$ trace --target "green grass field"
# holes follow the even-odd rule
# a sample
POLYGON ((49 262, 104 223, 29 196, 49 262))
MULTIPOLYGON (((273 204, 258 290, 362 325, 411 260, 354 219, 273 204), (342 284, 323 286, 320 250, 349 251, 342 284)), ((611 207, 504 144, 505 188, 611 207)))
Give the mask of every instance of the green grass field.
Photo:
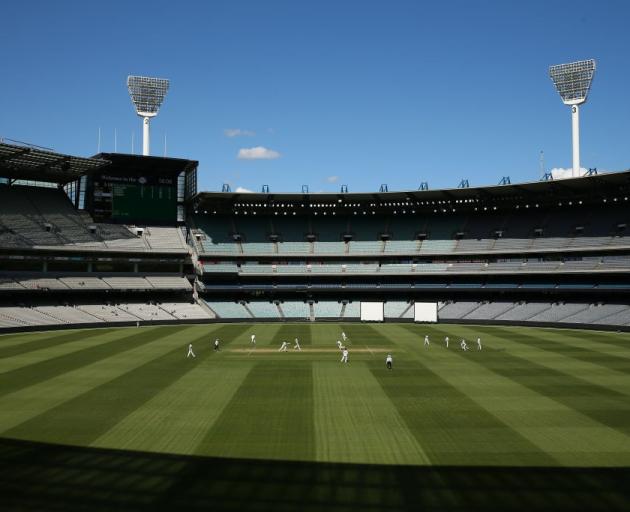
POLYGON ((0 434, 1 438, 90 447, 231 458, 391 465, 442 466, 630 467, 630 334, 567 330, 479 326, 388 324, 217 324, 200 326, 175 326, 59 331, 0 336, 0 434), (343 328, 349 337, 350 364, 342 365, 336 343, 343 328), (290 340, 299 337, 303 352, 278 353, 281 340, 290 340), (394 370, 385 369, 386 352, 394 354, 394 370), (465 353, 458 348, 461 337, 468 338, 471 350, 465 353), (192 343, 197 357, 186 359, 187 343, 192 343), (431 347, 424 350, 422 340, 425 333, 431 335, 431 347), (214 338, 221 339, 221 352, 211 350, 214 338), (250 349, 250 334, 257 334, 256 350, 250 349), (474 339, 481 336, 484 348, 477 352, 474 339), (452 340, 448 350, 442 345, 445 334, 452 340))

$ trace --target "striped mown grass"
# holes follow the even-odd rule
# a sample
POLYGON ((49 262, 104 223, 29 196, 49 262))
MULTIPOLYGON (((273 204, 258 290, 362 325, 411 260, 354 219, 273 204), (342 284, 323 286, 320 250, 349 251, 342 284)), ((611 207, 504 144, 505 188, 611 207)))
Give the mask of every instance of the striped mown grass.
POLYGON ((610 332, 460 325, 368 324, 255 324, 247 323, 45 332, 0 336, 0 438, 100 448, 246 459, 421 466, 630 467, 630 335, 610 332), (349 337, 350 364, 342 365, 336 345, 343 329, 349 337), (394 356, 394 370, 385 369, 385 352, 394 356), (467 338, 471 351, 463 353, 459 348, 459 339, 467 338), (197 358, 186 358, 187 344, 192 342, 197 358), (277 352, 281 341, 291 342, 287 353, 277 352), (305 351, 292 350, 296 336, 305 351), (428 333, 432 346, 424 349, 422 341, 428 333), (215 337, 222 341, 218 353, 212 347, 215 337), (476 350, 475 339, 482 338, 483 350, 476 350), (448 350, 442 341, 447 334, 452 342, 448 350), (256 333, 256 347, 250 345, 250 334, 256 333))

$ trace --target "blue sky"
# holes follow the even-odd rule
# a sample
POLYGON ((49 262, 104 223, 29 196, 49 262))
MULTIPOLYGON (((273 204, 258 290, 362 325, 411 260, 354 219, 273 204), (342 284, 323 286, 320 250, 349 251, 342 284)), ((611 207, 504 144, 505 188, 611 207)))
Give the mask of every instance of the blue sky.
POLYGON ((345 183, 351 192, 375 190, 384 182, 392 189, 416 189, 423 180, 432 188, 456 186, 463 177, 473 185, 495 183, 508 174, 513 182, 539 179, 539 151, 544 150, 546 168, 571 166, 570 110, 562 104, 547 74, 548 65, 595 57, 598 67, 588 103, 581 109, 582 165, 612 171, 630 168, 630 103, 619 99, 630 92, 630 39, 627 35, 630 1, 493 1, 227 0, 202 2, 24 1, 4 5, 0 42, 3 52, 0 92, 0 135, 80 155, 96 154, 98 127, 102 130, 101 150, 113 152, 116 129, 119 152, 131 152, 131 132, 135 132, 135 152, 140 152, 141 123, 134 113, 125 85, 128 73, 171 78, 171 89, 152 127, 152 154, 163 155, 166 132, 168 156, 199 159, 199 189, 216 190, 224 183, 257 191, 265 183, 274 191, 299 191, 304 183, 313 191, 335 191, 345 183), (239 159, 241 155, 277 157, 239 159))

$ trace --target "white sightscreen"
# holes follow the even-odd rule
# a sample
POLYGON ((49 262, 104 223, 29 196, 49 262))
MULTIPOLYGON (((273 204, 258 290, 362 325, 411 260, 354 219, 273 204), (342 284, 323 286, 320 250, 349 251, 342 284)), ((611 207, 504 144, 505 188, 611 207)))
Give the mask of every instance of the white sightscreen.
POLYGON ((415 302, 414 311, 414 318, 416 322, 437 322, 437 314, 438 306, 436 302, 415 302))
POLYGON ((384 308, 383 302, 361 302, 361 321, 375 321, 382 322, 384 318, 384 308))

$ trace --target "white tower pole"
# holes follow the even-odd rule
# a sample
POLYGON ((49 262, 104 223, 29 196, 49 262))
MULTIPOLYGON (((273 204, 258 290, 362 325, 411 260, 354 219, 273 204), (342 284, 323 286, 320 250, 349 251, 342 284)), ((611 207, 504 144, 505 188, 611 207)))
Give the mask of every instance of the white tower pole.
POLYGON ((143 156, 150 156, 150 117, 144 117, 143 120, 143 156))
POLYGON ((579 121, 579 105, 576 104, 571 107, 572 115, 572 137, 573 159, 573 164, 572 177, 580 177, 580 144, 579 121))

